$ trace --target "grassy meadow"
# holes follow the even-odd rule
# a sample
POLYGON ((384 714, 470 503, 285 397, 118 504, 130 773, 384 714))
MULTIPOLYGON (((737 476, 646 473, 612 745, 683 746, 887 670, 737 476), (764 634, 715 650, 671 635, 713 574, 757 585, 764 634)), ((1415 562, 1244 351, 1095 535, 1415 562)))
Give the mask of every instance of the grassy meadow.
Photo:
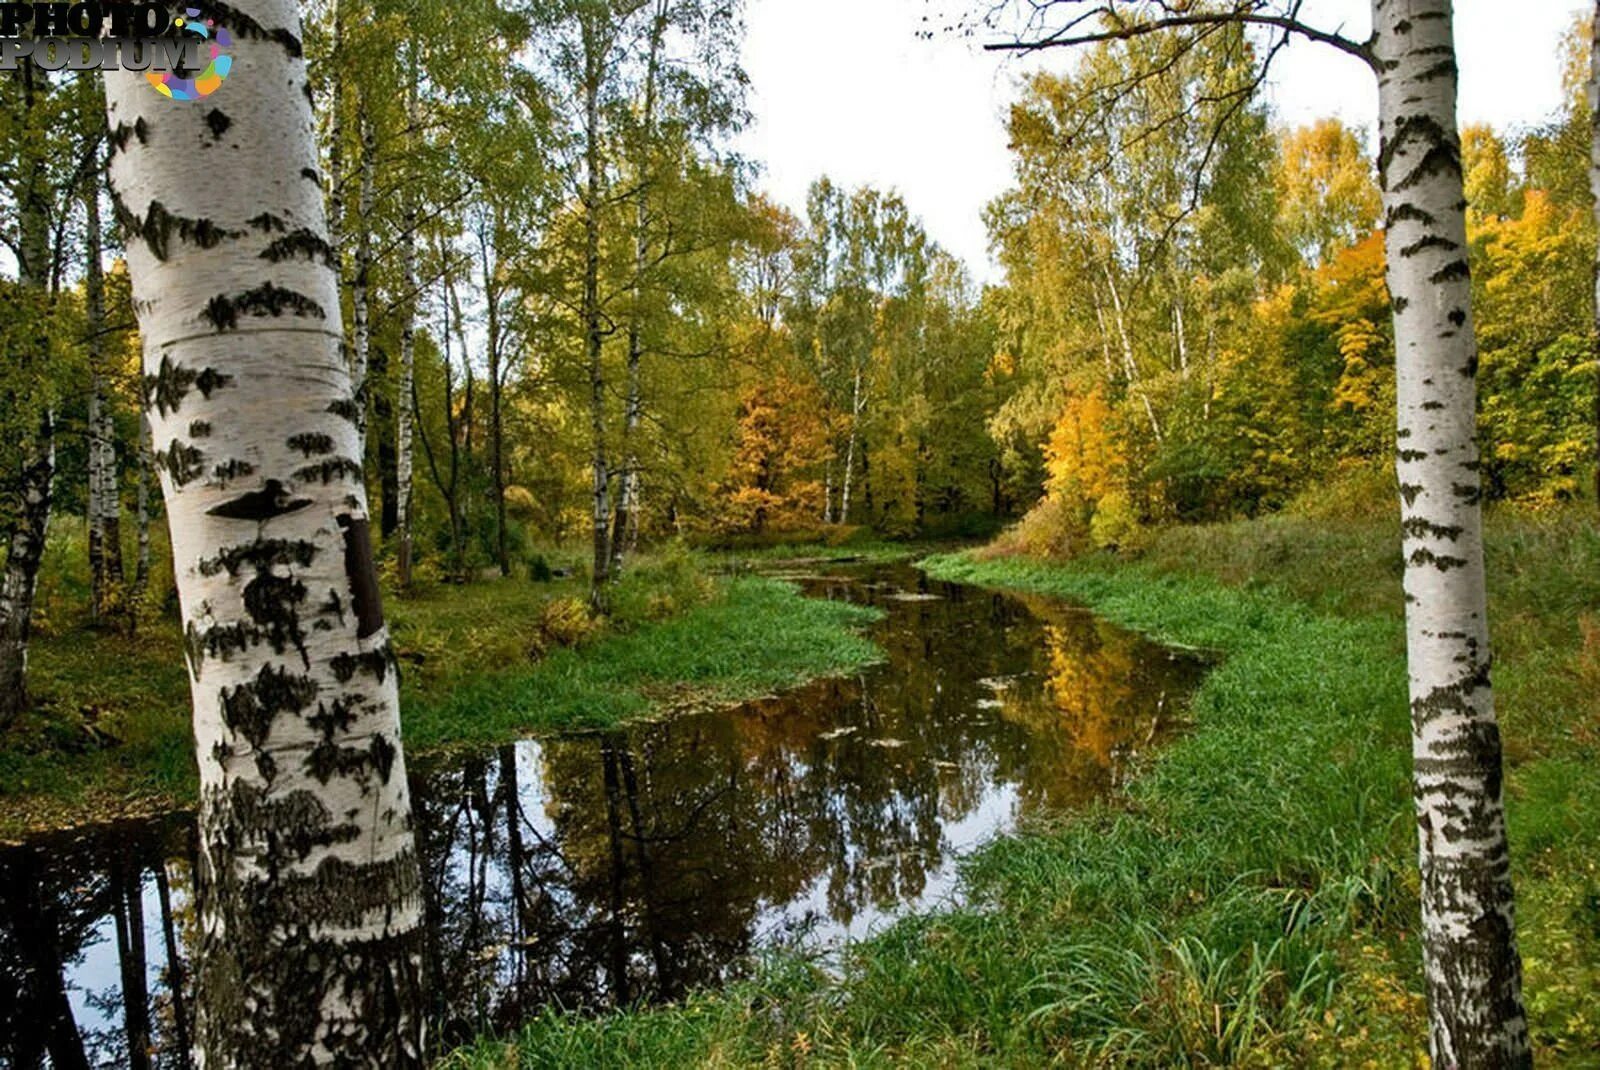
MULTIPOLYGON (((551 1011, 514 1037, 489 1038, 451 1058, 450 1066, 1205 1066, 1424 1067, 1427 1031, 1420 978, 1398 535, 1386 508, 1324 503, 1273 518, 1158 532, 1134 559, 1097 555, 1055 562, 979 552, 931 558, 925 566, 939 578, 1066 598, 1167 643, 1206 650, 1218 659, 1193 701, 1193 729, 1150 766, 1124 800, 1029 827, 982 850, 965 862, 966 907, 912 918, 848 950, 830 967, 786 956, 761 963, 750 981, 673 1006, 580 1019, 551 1011)), ((1541 1066, 1600 1066, 1600 869, 1600 623, 1600 534, 1589 510, 1493 513, 1489 550, 1522 944, 1534 1037, 1541 1066)))

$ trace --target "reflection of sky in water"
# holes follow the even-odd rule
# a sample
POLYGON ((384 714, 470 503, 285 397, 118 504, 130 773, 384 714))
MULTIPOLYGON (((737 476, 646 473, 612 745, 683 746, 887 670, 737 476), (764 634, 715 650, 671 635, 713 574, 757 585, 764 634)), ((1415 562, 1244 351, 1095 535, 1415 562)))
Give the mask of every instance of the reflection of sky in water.
MULTIPOLYGON (((1195 668, 1072 609, 927 581, 910 568, 892 567, 803 580, 811 595, 879 603, 890 616, 874 629, 887 663, 845 680, 823 681, 746 707, 416 765, 415 793, 434 929, 432 978, 445 994, 447 1039, 511 1026, 548 1001, 568 1006, 674 996, 736 974, 750 952, 779 945, 821 952, 881 930, 909 912, 936 908, 958 895, 958 858, 1011 829, 1028 813, 1076 806, 1122 782, 1129 763, 1171 723, 1168 712, 1197 676, 1195 668)), ((82 904, 71 945, 57 948, 72 1014, 94 1053, 113 1060, 122 1050, 119 944, 107 892, 82 904)), ((134 828, 65 854, 42 847, 34 864, 53 865, 50 888, 108 882, 113 844, 141 867, 147 980, 159 1047, 171 1021, 154 1007, 165 961, 164 921, 151 866, 186 851, 186 836, 134 828)), ((175 911, 186 912, 189 890, 179 865, 170 886, 175 911)), ((0 881, 22 854, 0 854, 0 881)))
POLYGON ((929 859, 922 894, 889 905, 868 904, 846 921, 831 915, 827 899, 828 874, 819 875, 802 895, 783 903, 765 907, 758 925, 758 944, 796 946, 812 950, 826 950, 869 937, 907 915, 936 908, 956 900, 959 858, 1015 826, 1019 798, 1014 785, 999 785, 987 792, 972 812, 943 826, 939 858, 929 859))

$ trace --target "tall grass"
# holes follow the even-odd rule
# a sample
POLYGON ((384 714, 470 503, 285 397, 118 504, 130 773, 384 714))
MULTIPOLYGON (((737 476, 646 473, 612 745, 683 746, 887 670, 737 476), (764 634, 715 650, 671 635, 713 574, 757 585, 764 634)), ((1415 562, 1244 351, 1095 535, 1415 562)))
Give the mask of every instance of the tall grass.
MULTIPOLYGON (((1421 993, 1397 540, 1386 520, 1304 516, 1173 531, 1156 537, 1137 563, 1100 556, 1057 565, 1012 558, 934 557, 925 567, 941 578, 1067 598, 1168 643, 1209 651, 1219 659, 1194 698, 1192 732, 1166 750, 1123 801, 1030 827, 979 852, 964 864, 965 907, 913 918, 847 951, 836 975, 791 957, 766 963, 751 981, 674 1006, 579 1019, 550 1011, 513 1038, 489 1039, 451 1058, 454 1066, 1211 1066, 1417 1066, 1424 1060, 1426 1029, 1421 993)), ((1587 516, 1530 517, 1501 514, 1490 527, 1500 691, 1510 751, 1510 806, 1533 1032, 1544 1065, 1600 1065, 1600 1017, 1593 1004, 1600 967, 1600 687, 1600 625, 1578 623, 1600 600, 1600 543, 1587 516)))

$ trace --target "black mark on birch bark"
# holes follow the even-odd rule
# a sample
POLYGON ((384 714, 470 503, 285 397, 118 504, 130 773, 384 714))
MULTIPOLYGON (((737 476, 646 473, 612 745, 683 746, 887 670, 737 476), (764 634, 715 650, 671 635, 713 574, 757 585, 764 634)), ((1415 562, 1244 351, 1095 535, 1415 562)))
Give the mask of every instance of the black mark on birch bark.
POLYGON ((208 510, 208 515, 221 518, 263 522, 304 509, 312 504, 312 500, 293 498, 279 480, 268 480, 260 490, 248 492, 208 510))
MULTIPOLYGON (((377 584, 369 521, 364 516, 344 515, 337 519, 344 534, 346 575, 349 581, 358 628, 358 638, 365 639, 377 634, 384 626, 384 617, 381 596, 377 584)), ((378 674, 382 680, 382 670, 378 674)))

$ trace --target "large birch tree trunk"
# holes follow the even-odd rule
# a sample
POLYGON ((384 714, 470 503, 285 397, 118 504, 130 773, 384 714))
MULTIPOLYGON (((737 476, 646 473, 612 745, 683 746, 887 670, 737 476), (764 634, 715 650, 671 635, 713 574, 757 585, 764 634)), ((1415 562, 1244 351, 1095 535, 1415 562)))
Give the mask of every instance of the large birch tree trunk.
POLYGON ((331 263, 296 8, 289 0, 243 0, 224 11, 236 40, 233 72, 215 104, 180 108, 153 92, 139 72, 106 72, 110 126, 143 130, 112 156, 112 185, 129 228, 128 261, 144 344, 148 407, 169 519, 190 671, 200 783, 198 894, 201 922, 196 1043, 205 1066, 421 1066, 421 888, 399 730, 396 668, 376 584, 351 376, 341 352, 338 282, 331 263))
POLYGON ((153 478, 153 460, 151 453, 148 419, 141 414, 137 455, 137 478, 135 504, 137 547, 134 579, 130 596, 131 605, 130 621, 135 621, 147 594, 152 563, 150 529, 151 525, 150 502, 150 488, 153 478))
POLYGON ((1389 287, 1393 298, 1398 384, 1398 475, 1402 494, 1408 643, 1426 983, 1430 1007, 1432 1064, 1439 1069, 1526 1067, 1532 1062, 1521 993, 1502 791, 1501 741, 1492 699, 1478 453, 1475 440, 1477 351, 1473 325, 1456 102, 1457 81, 1450 0, 1373 0, 1374 48, 1378 68, 1382 143, 1379 165, 1385 208, 1389 287))

